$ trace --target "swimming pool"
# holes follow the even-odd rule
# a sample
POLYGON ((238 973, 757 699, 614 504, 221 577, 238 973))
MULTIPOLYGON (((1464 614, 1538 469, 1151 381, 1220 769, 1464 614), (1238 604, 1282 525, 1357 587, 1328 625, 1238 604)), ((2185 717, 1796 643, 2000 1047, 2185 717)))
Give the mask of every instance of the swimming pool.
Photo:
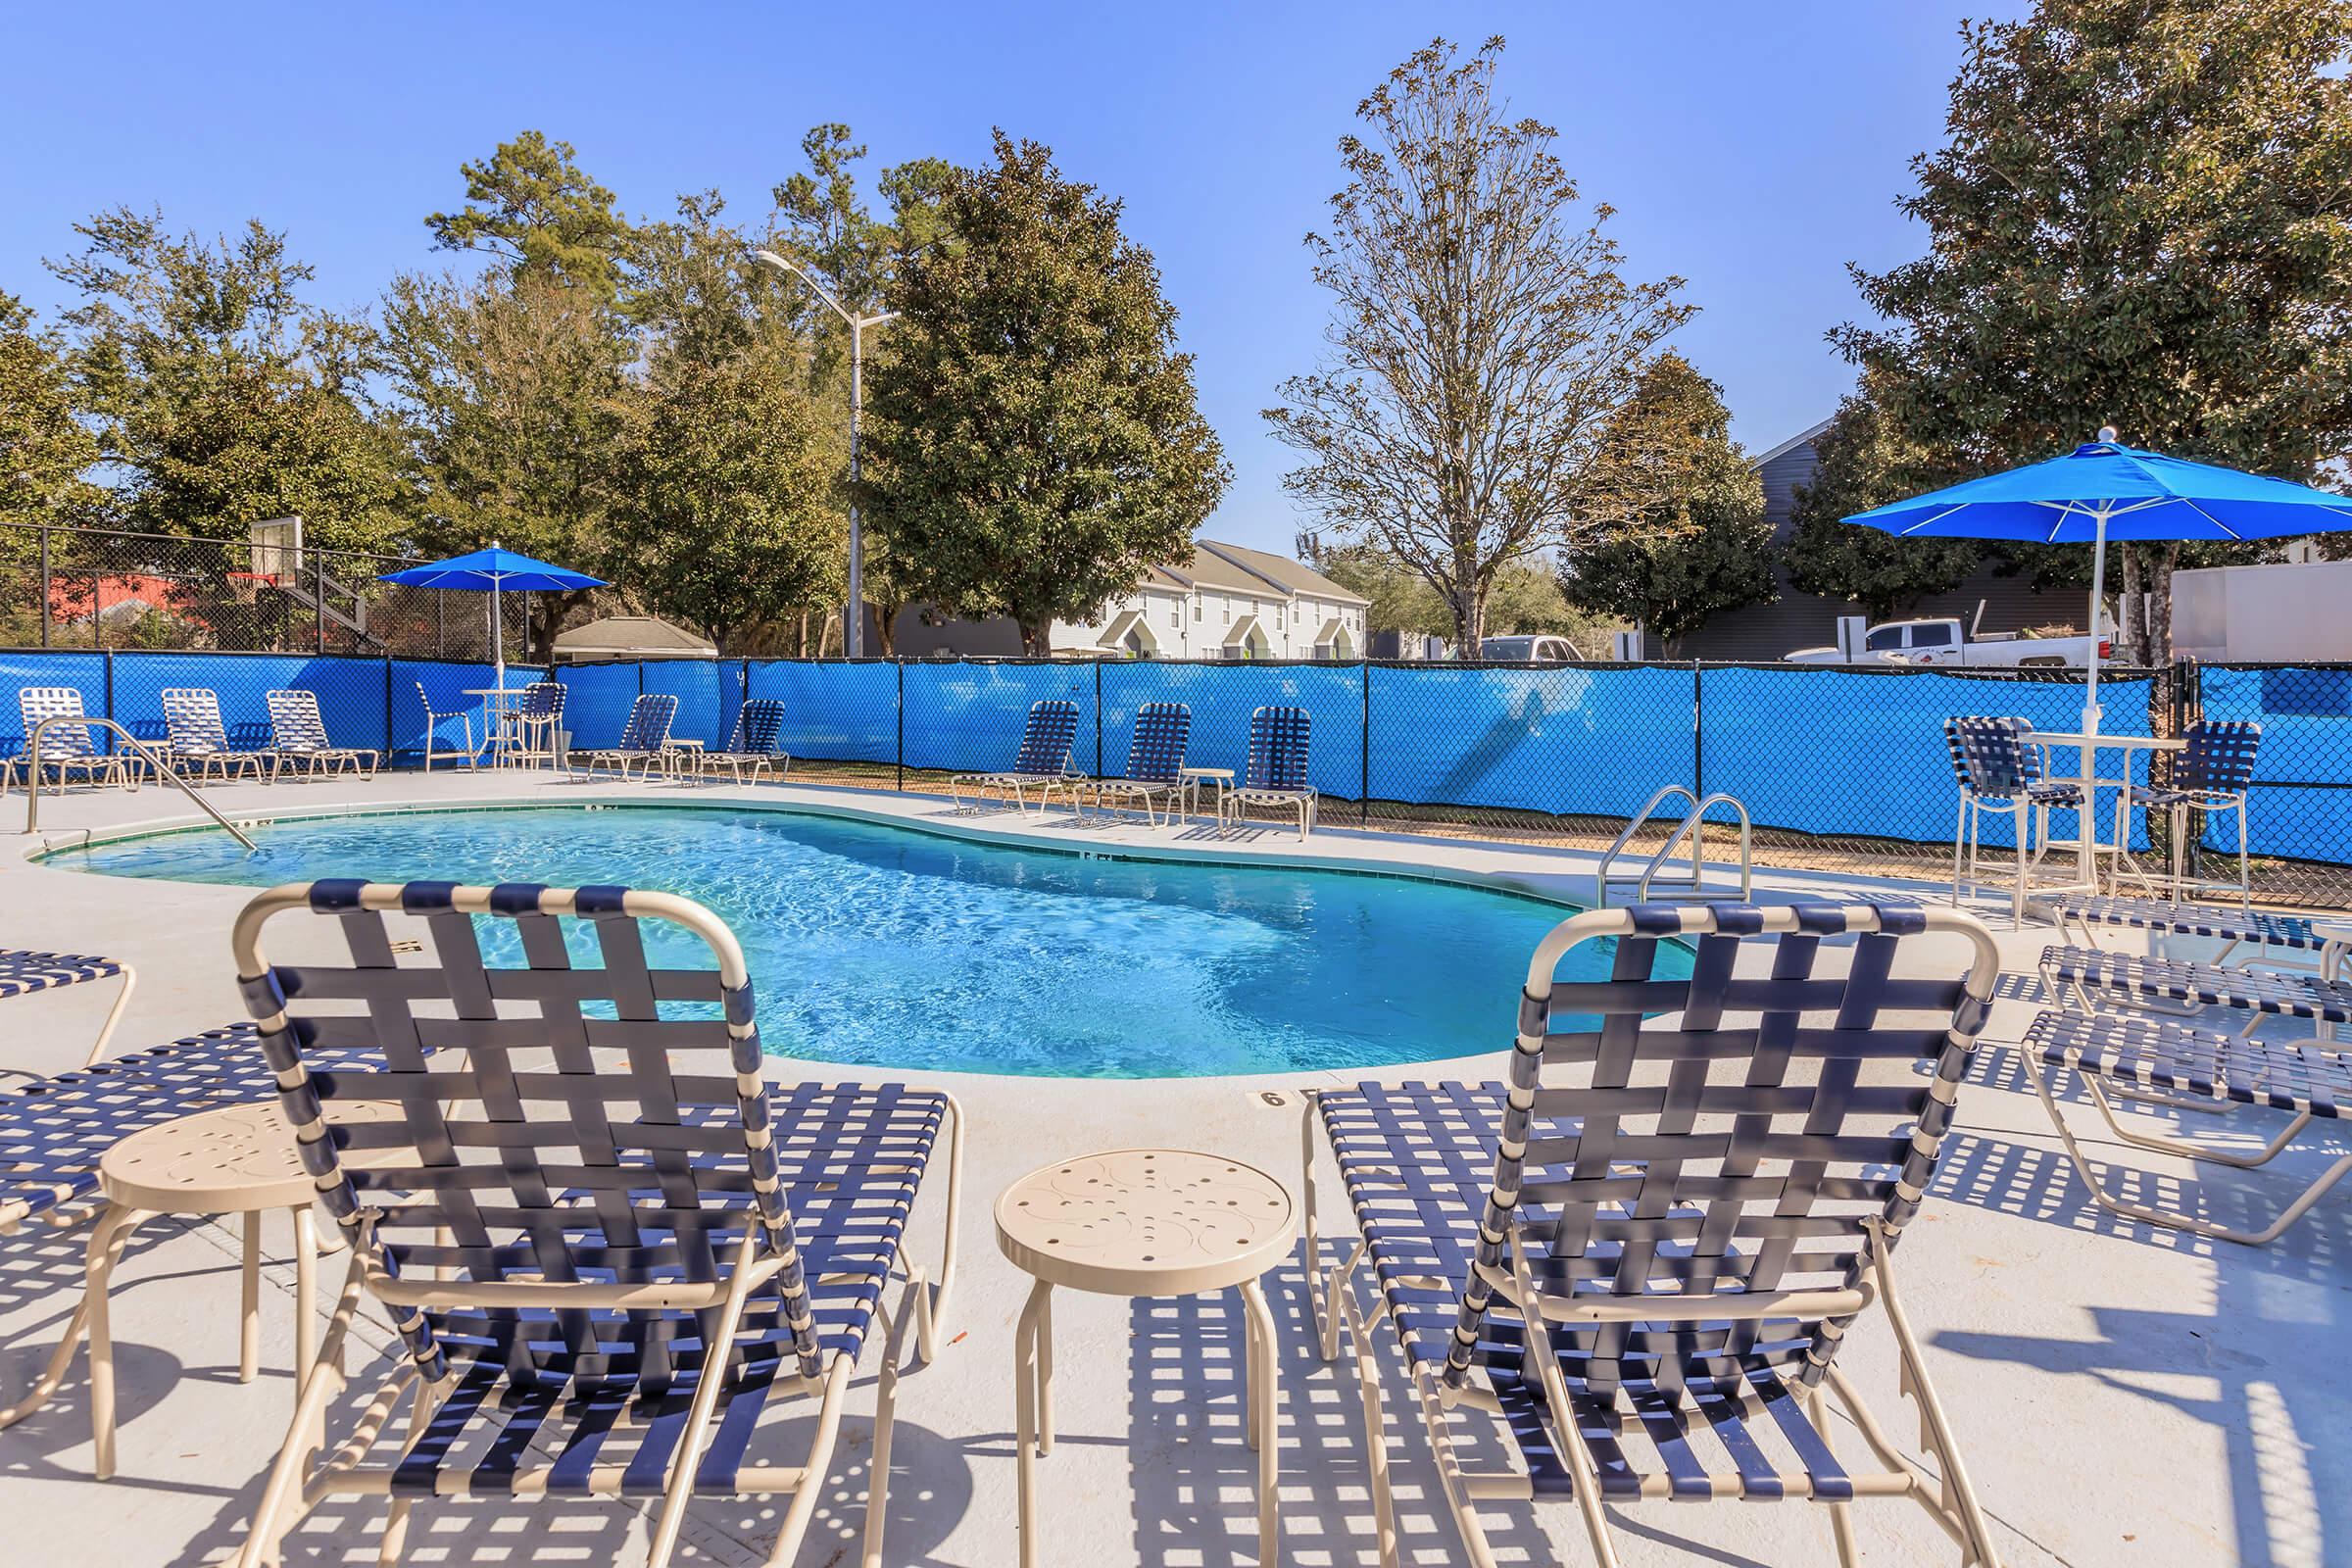
POLYGON ((360 814, 290 820, 252 830, 260 852, 249 857, 219 833, 176 833, 56 853, 45 863, 121 876, 260 886, 330 876, 623 885, 688 894, 714 908, 741 938, 757 988, 761 1034, 769 1052, 823 1061, 1011 1074, 1137 1078, 1360 1068, 1508 1050, 1527 960, 1541 936, 1571 910, 1554 904, 1477 888, 1339 871, 1125 858, 1011 848, 848 818, 785 810, 610 806, 360 814))

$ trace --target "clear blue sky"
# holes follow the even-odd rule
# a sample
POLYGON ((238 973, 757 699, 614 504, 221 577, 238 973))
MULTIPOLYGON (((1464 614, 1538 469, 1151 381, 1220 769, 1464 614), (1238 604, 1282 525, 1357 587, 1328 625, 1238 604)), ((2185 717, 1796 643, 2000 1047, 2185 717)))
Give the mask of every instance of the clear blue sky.
POLYGON ((676 191, 717 186, 748 219, 765 211, 769 186, 799 167, 798 137, 811 122, 846 121, 871 148, 875 167, 925 154, 978 160, 994 124, 1052 145, 1064 172, 1125 199, 1129 231, 1155 253, 1236 480, 1207 532, 1287 552, 1297 521, 1279 483, 1289 458, 1257 418, 1282 378, 1315 362, 1325 311, 1299 242, 1340 179, 1334 146, 1362 95, 1437 30, 1468 45, 1498 31, 1510 40, 1501 79, 1516 108, 1558 126, 1561 154, 1589 196, 1610 203, 1635 274, 1681 273, 1701 313, 1677 343, 1727 394, 1739 439, 1758 451, 1824 417, 1852 379, 1822 334, 1860 309, 1843 264, 1878 268, 1918 253, 1922 238, 1892 208, 1912 154, 1939 142, 1960 17, 2019 10, 1984 0, 1949 9, 1936 0, 1519 6, 1259 4, 1225 7, 908 4, 831 8, 698 5, 7 7, 12 87, 0 106, 0 285, 49 313, 64 301, 39 263, 74 249, 71 223, 107 205, 161 206, 171 224, 215 233, 260 216, 317 267, 322 303, 366 306, 397 270, 449 265, 429 249, 421 217, 462 201, 458 165, 527 127, 566 140, 630 214, 665 213, 676 191))

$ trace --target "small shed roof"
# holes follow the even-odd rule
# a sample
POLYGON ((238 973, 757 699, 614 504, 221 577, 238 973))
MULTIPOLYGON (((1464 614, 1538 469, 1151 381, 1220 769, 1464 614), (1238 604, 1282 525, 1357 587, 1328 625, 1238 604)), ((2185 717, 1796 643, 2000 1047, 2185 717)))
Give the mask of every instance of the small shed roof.
POLYGON ((558 634, 553 644, 557 660, 575 662, 622 659, 711 659, 717 655, 713 643, 657 616, 616 615, 600 618, 558 634))

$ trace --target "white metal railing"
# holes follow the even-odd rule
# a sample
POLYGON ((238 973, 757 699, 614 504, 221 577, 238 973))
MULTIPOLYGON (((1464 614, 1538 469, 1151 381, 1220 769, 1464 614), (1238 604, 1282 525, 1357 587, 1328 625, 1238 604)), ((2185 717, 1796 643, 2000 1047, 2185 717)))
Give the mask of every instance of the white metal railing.
POLYGON ((1655 793, 1601 857, 1596 879, 1597 906, 1607 907, 1611 886, 1633 885, 1636 902, 1650 902, 1654 889, 1663 888, 1668 896, 1686 900, 1748 900, 1752 894, 1751 823, 1743 802, 1723 791, 1700 797, 1688 787, 1671 783, 1655 793), (1739 830, 1738 888, 1708 888, 1705 884, 1704 825, 1707 812, 1720 805, 1735 812, 1739 830), (1677 797, 1688 804, 1684 817, 1636 876, 1611 874, 1616 860, 1666 802, 1677 797), (1664 870, 1687 840, 1689 844, 1689 871, 1664 870))
MULTIPOLYGON (((88 715, 48 715, 36 721, 25 741, 28 802, 25 834, 36 832, 41 774, 40 739, 51 726, 102 728, 120 737, 133 753, 148 763, 160 780, 177 789, 250 852, 258 848, 248 835, 221 813, 172 767, 167 760, 114 719, 88 715)), ((64 794, 65 780, 60 768, 59 794, 64 794)))

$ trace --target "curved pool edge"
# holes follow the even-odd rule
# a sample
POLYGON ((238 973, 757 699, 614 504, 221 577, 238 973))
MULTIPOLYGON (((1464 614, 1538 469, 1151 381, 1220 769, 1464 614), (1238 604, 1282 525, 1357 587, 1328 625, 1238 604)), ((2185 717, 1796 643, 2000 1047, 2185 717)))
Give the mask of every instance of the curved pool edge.
MULTIPOLYGON (((1434 840, 1342 828, 1322 829, 1304 844, 1228 844, 1208 855, 1188 844, 1121 838, 1081 845, 1040 827, 950 819, 806 794, 787 799, 714 790, 684 798, 637 788, 577 801, 550 800, 540 796, 465 798, 308 805, 284 810, 225 813, 240 829, 320 819, 487 811, 659 808, 675 810, 755 811, 830 817, 955 840, 1079 858, 1163 861, 1209 867, 1300 869, 1426 882, 1532 900, 1575 912, 1596 903, 1593 868, 1540 872, 1439 864, 1420 859, 1333 854, 1316 847, 1316 840, 1344 835, 1385 845, 1425 844, 1460 853, 1539 854, 1596 863, 1597 858, 1585 853, 1462 839, 1434 840)), ((41 830, 42 843, 24 850, 22 860, 43 870, 69 870, 43 863, 56 856, 160 837, 218 831, 211 819, 200 813, 150 818, 99 828, 41 830)), ((945 798, 888 792, 887 801, 911 805, 943 803, 945 798)))

